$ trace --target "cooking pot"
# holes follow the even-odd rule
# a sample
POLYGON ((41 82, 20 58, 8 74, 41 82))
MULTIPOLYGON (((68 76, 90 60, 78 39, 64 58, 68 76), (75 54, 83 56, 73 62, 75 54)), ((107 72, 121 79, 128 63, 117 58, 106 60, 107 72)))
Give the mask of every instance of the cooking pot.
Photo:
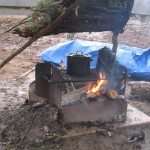
POLYGON ((76 51, 78 52, 74 53, 70 53, 67 57, 67 74, 73 76, 84 76, 88 75, 90 70, 90 66, 91 56, 88 54, 83 54, 83 52, 76 51))

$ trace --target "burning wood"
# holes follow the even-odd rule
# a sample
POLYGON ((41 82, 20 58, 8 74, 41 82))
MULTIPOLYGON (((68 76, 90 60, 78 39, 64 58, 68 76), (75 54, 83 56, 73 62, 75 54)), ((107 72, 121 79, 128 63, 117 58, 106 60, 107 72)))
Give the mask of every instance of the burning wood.
POLYGON ((102 95, 106 94, 105 93, 105 91, 103 87, 108 83, 108 79, 107 81, 106 78, 104 74, 100 73, 99 76, 100 78, 97 82, 97 83, 90 85, 89 85, 87 93, 87 97, 89 98, 90 96, 91 98, 94 97, 102 95))
POLYGON ((100 96, 103 100, 104 97, 110 99, 114 100, 118 99, 118 97, 119 95, 117 90, 115 89, 113 89, 113 87, 106 78, 105 74, 101 73, 99 75, 99 79, 96 83, 92 83, 87 86, 85 86, 81 88, 76 90, 77 91, 72 93, 66 94, 64 95, 62 99, 64 101, 68 100, 67 101, 69 102, 70 101, 77 103, 76 102, 80 101, 91 100, 95 100, 99 99, 100 96))
POLYGON ((106 94, 108 98, 113 99, 114 100, 118 98, 118 92, 115 90, 108 90, 106 94))
POLYGON ((114 100, 118 98, 118 92, 116 90, 112 89, 110 90, 106 88, 106 84, 108 84, 108 80, 106 80, 106 76, 104 74, 100 73, 99 75, 100 79, 94 84, 90 84, 88 88, 87 94, 87 98, 94 98, 94 97, 102 95, 108 97, 106 98, 112 99, 114 100))

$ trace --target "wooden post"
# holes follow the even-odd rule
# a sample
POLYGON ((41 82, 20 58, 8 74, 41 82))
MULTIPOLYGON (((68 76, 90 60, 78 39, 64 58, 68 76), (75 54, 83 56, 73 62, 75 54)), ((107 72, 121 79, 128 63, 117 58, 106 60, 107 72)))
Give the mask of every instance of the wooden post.
POLYGON ((112 38, 112 40, 113 46, 112 51, 115 55, 114 58, 114 62, 116 60, 116 56, 118 45, 118 37, 119 33, 115 33, 114 31, 112 38))

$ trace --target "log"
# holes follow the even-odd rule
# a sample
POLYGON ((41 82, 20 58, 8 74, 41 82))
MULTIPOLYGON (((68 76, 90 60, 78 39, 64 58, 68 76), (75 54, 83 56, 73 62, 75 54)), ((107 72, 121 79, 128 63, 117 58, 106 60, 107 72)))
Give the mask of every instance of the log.
POLYGON ((81 103, 87 103, 94 102, 99 100, 103 101, 107 99, 108 99, 107 95, 102 95, 94 97, 88 97, 88 94, 86 93, 87 91, 87 86, 76 90, 75 92, 63 95, 61 101, 62 99, 61 104, 62 106, 69 105, 73 105, 81 103))
POLYGON ((106 93, 106 95, 109 99, 116 100, 118 97, 118 92, 115 90, 108 90, 106 93))
POLYGON ((106 92, 105 90, 105 94, 102 90, 101 93, 98 97, 96 93, 92 93, 92 92, 87 93, 88 87, 88 85, 83 87, 82 88, 76 89, 76 90, 75 92, 71 92, 64 95, 62 95, 62 99, 61 100, 62 104, 73 104, 81 102, 89 102, 94 100, 103 99, 107 99, 104 97, 108 97, 106 96, 106 92))
POLYGON ((61 98, 62 105, 71 104, 73 104, 82 102, 86 102, 95 101, 99 99, 106 99, 106 98, 115 100, 116 99, 118 98, 118 94, 117 91, 113 90, 110 91, 112 92, 111 95, 109 90, 105 91, 107 90, 102 90, 100 93, 100 95, 98 95, 95 93, 91 92, 87 93, 88 87, 89 86, 85 86, 83 87, 78 89, 77 88, 75 92, 68 93, 64 95, 62 95, 62 100, 61 98))
POLYGON ((75 90, 77 91, 66 94, 62 96, 62 102, 67 101, 78 100, 82 98, 82 96, 87 97, 85 96, 87 95, 84 96, 84 94, 86 94, 88 88, 88 86, 85 86, 83 87, 75 90))
POLYGON ((43 36, 49 31, 50 31, 56 27, 68 14, 70 11, 74 11, 78 5, 80 1, 81 0, 78 0, 76 1, 69 6, 63 13, 52 22, 49 24, 35 35, 27 42, 20 48, 13 53, 0 63, 0 68, 1 68, 16 56, 19 54, 34 42, 38 39, 43 36))

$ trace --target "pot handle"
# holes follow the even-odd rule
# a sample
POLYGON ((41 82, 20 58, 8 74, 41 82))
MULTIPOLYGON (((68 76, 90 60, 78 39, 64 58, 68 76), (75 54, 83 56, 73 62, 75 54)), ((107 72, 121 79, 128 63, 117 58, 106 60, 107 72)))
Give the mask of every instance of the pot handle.
POLYGON ((79 55, 79 52, 81 52, 82 55, 83 53, 83 51, 77 51, 76 50, 76 55, 79 55))

